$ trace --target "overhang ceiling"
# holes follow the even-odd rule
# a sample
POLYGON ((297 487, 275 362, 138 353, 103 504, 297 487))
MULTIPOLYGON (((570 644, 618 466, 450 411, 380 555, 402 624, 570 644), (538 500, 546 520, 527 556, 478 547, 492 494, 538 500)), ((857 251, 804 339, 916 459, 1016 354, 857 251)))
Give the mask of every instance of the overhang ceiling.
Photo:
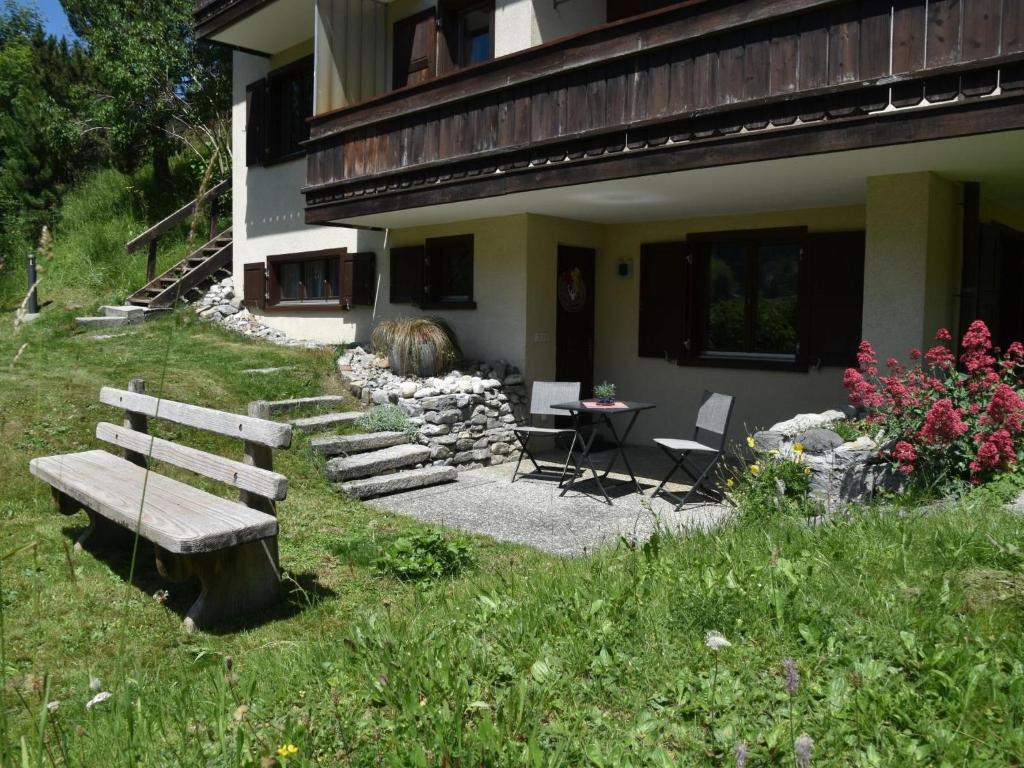
POLYGON ((864 204, 867 177, 928 171, 956 181, 980 181, 984 195, 1016 208, 1024 208, 1024 130, 1006 132, 676 172, 533 191, 346 219, 343 224, 397 228, 524 213, 534 213, 598 223, 622 223, 864 204))
POLYGON ((237 47, 272 55, 309 40, 313 36, 315 0, 276 0, 260 7, 257 11, 243 17, 224 29, 210 36, 211 40, 237 47))

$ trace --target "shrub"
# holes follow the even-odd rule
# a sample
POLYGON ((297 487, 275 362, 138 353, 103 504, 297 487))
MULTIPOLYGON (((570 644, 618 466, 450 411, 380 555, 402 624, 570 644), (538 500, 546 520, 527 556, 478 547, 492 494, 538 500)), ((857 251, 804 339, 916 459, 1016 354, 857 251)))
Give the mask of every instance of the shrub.
POLYGON ((356 422, 357 428, 365 432, 383 432, 387 431, 411 433, 415 432, 416 428, 405 413, 395 404, 387 404, 372 408, 362 415, 356 422))
POLYGON ((843 379, 852 404, 866 407, 869 421, 882 425, 890 442, 885 453, 914 486, 949 491, 960 482, 982 483, 1017 464, 1024 444, 1024 401, 1019 392, 1024 363, 1024 346, 1015 341, 1002 356, 992 345, 989 330, 982 320, 972 322, 961 341, 960 370, 956 367, 957 358, 949 347, 950 331, 941 328, 935 337, 938 343, 924 353, 913 349, 909 368, 892 357, 887 361, 888 375, 880 374, 874 349, 870 343, 862 340, 858 354, 858 367, 847 369, 843 379))
POLYGON ((371 344, 376 353, 388 356, 394 371, 400 375, 435 375, 448 370, 462 355, 455 334, 444 320, 428 318, 405 318, 381 321, 374 329, 371 335, 371 344))
POLYGON ((473 565, 475 558, 470 544, 464 539, 457 537, 449 539, 439 532, 430 532, 396 539, 385 551, 376 563, 377 570, 384 575, 389 575, 402 581, 415 581, 456 576, 465 569, 473 565))
MULTIPOLYGON (((808 510, 807 497, 810 487, 811 469, 803 462, 803 447, 797 442, 793 447, 791 455, 783 455, 777 450, 768 451, 758 456, 757 460, 736 477, 727 479, 726 486, 733 490, 743 514, 750 516, 769 516, 777 513, 790 514, 806 514, 808 510)), ((748 445, 753 446, 753 439, 748 437, 748 445)))

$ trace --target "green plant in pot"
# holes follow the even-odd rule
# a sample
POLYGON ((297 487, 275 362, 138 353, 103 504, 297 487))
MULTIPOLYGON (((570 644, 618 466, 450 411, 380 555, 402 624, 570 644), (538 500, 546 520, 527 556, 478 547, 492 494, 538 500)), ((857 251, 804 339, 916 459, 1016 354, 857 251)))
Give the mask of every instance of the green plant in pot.
POLYGON ((445 372, 461 357, 461 351, 453 331, 442 319, 426 317, 422 318, 403 318, 381 321, 374 329, 371 335, 371 344, 375 352, 387 357, 392 371, 399 375, 414 375, 422 377, 436 376, 445 372))
POLYGON ((616 400, 616 386, 605 381, 595 386, 593 392, 595 399, 599 404, 608 405, 613 404, 616 400))

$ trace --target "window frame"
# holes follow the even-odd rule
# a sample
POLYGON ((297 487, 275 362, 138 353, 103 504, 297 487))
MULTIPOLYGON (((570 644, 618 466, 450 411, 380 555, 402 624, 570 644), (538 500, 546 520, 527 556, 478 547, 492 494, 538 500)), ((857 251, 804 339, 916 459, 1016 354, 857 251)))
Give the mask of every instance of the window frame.
POLYGON ((480 64, 494 59, 495 41, 495 0, 483 0, 461 7, 456 11, 457 17, 456 27, 457 31, 458 49, 452 58, 456 69, 462 69, 480 64), (468 62, 468 52, 466 44, 466 22, 469 14, 481 10, 487 11, 489 17, 488 26, 490 39, 488 54, 482 61, 472 64, 468 62))
POLYGON ((389 300, 391 304, 409 304, 426 310, 474 310, 478 307, 475 298, 475 235, 471 233, 428 238, 421 243, 391 247, 389 254, 389 300), (444 267, 439 262, 439 250, 450 246, 461 246, 469 251, 469 290, 465 299, 445 300, 432 295, 432 287, 440 280, 444 267), (414 271, 409 275, 403 275, 401 281, 396 280, 399 265, 414 271), (404 288, 412 282, 418 287, 411 292, 397 290, 398 285, 404 288))
POLYGON ((268 297, 264 308, 264 312, 317 311, 337 311, 349 309, 345 301, 346 292, 344 284, 344 259, 348 249, 333 248, 313 251, 271 255, 267 257, 267 271, 268 297), (317 300, 291 299, 282 299, 279 272, 280 268, 286 264, 304 264, 317 261, 329 262, 333 259, 337 260, 338 277, 337 298, 317 300))
POLYGON ((314 57, 310 55, 284 65, 268 73, 264 79, 266 94, 264 101, 266 113, 264 117, 264 134, 265 150, 262 165, 265 167, 305 157, 304 142, 309 139, 309 127, 308 118, 312 117, 315 97, 314 70, 314 57), (289 110, 281 109, 277 103, 280 96, 275 90, 288 82, 307 77, 310 95, 308 114, 302 117, 302 127, 298 138, 290 148, 276 145, 281 131, 282 121, 292 119, 289 110))

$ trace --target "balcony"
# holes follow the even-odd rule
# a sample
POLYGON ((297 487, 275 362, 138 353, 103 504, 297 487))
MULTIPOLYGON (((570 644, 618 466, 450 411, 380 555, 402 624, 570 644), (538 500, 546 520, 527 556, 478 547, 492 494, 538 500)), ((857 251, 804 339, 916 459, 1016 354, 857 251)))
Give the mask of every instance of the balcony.
POLYGON ((306 216, 309 223, 347 222, 383 213, 539 189, 704 167, 973 134, 1024 127, 1024 0, 901 0, 894 4, 872 0, 735 0, 727 2, 692 1, 538 46, 313 118, 307 152, 306 216))
POLYGON ((197 0, 193 14, 193 21, 196 36, 224 44, 242 50, 262 54, 275 54, 312 37, 314 0, 197 0))

